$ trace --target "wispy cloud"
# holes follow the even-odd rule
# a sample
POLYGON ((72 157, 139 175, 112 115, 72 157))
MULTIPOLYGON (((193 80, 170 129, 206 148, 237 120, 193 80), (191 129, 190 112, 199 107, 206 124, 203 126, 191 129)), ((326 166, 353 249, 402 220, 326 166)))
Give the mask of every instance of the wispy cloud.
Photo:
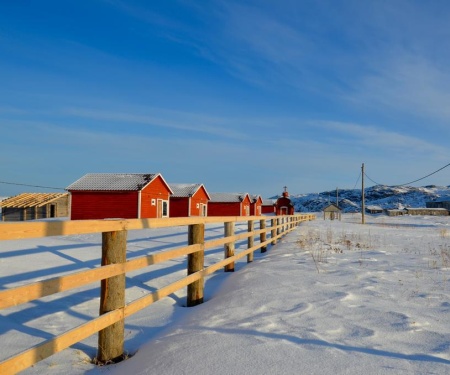
POLYGON ((228 138, 243 140, 248 140, 248 136, 243 132, 237 131, 231 128, 225 119, 173 110, 161 109, 157 109, 149 110, 147 114, 138 114, 131 112, 121 112, 109 110, 78 108, 67 108, 62 110, 62 113, 66 115, 96 120, 145 125, 154 126, 164 128, 182 130, 197 133, 199 133, 228 138))
POLYGON ((207 9, 215 23, 211 33, 204 35, 190 35, 189 42, 198 45, 198 50, 208 51, 203 55, 224 67, 230 74, 250 83, 262 87, 292 87, 301 92, 329 98, 352 106, 383 110, 389 112, 447 121, 450 117, 449 101, 450 97, 450 70, 447 62, 450 57, 449 32, 445 15, 450 16, 449 7, 428 6, 408 2, 359 4, 355 2, 337 5, 334 1, 314 4, 309 9, 301 4, 293 5, 289 2, 281 2, 274 6, 258 2, 241 3, 230 1, 217 1, 207 9))
POLYGON ((360 82, 351 97, 356 103, 369 103, 373 106, 381 106, 395 112, 406 112, 411 115, 445 121, 445 127, 450 119, 450 108, 448 104, 450 100, 450 72, 448 68, 443 69, 424 57, 414 55, 405 51, 399 51, 391 59, 385 60, 383 64, 379 64, 373 74, 362 77, 360 82))
POLYGON ((326 130, 340 134, 337 138, 337 142, 344 142, 348 144, 358 144, 363 146, 377 149, 383 152, 392 153, 408 153, 412 152, 416 154, 425 155, 436 157, 446 156, 450 155, 447 148, 435 144, 437 143, 428 142, 420 138, 409 135, 387 130, 381 127, 332 121, 316 121, 312 123, 326 130))

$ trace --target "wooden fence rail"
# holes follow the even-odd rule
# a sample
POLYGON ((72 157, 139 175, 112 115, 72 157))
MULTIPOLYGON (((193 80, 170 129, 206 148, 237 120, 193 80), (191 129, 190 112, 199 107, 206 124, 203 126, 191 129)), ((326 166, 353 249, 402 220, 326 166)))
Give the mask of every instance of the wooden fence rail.
POLYGON ((302 222, 316 219, 314 215, 271 216, 171 218, 157 219, 62 221, 46 222, 4 223, 0 224, 0 241, 97 233, 102 232, 102 256, 101 267, 36 282, 6 290, 0 292, 0 310, 23 304, 47 296, 66 291, 100 281, 100 316, 53 338, 0 362, 0 374, 15 374, 56 353, 98 332, 99 336, 98 343, 97 359, 102 362, 112 361, 124 354, 124 323, 126 318, 159 300, 187 286, 187 306, 194 306, 203 302, 204 278, 218 270, 233 271, 235 262, 241 258, 247 256, 247 262, 253 261, 253 253, 259 249, 265 253, 269 244, 274 245, 278 239, 291 231, 302 222), (127 273, 187 255, 187 276, 125 305, 125 278, 127 273), (126 261, 127 231, 152 228, 174 227, 188 226, 188 245, 126 261), (204 250, 224 246, 224 259, 205 268, 204 263, 204 250), (205 224, 222 223, 224 227, 224 237, 205 241, 205 224), (239 222, 248 222, 248 229, 245 233, 234 234, 234 225, 239 222), (247 239, 247 249, 235 254, 235 242, 247 239), (254 244, 254 239, 259 235, 259 243, 254 244), (255 229, 255 222, 259 223, 259 229, 255 229), (266 227, 266 221, 270 221, 270 226, 266 227))

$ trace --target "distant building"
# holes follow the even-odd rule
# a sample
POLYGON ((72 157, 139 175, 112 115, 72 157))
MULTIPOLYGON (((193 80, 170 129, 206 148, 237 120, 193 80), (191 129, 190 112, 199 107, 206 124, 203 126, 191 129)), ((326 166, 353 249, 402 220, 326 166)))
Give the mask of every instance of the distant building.
POLYGON ((68 193, 23 193, 6 199, 5 199, 0 202, 0 206, 2 210, 2 221, 22 221, 50 218, 65 217, 69 217, 69 208, 70 202, 68 193))
POLYGON ((333 220, 337 219, 341 221, 341 217, 342 211, 336 204, 332 203, 323 208, 324 217, 324 220, 328 219, 333 220))
POLYGON ((407 214, 407 211, 404 209, 387 209, 384 211, 387 216, 401 216, 407 214))
POLYGON ((281 197, 278 198, 275 205, 275 211, 276 215, 293 215, 294 213, 294 207, 290 200, 288 190, 287 192, 287 187, 285 186, 281 197))
POLYGON ((90 173, 82 177, 66 188, 71 194, 71 220, 77 220, 94 219, 117 218, 132 219, 169 217, 169 197, 173 193, 161 174, 123 173, 90 173))
POLYGON ((203 216, 208 216, 208 204, 210 197, 204 185, 199 183, 189 184, 180 184, 170 183, 169 185, 173 193, 170 197, 170 217, 180 217, 203 216))
POLYGON ((428 216, 426 215, 433 216, 448 216, 450 211, 444 208, 406 208, 405 210, 407 215, 421 215, 428 216))
POLYGON ((263 199, 262 201, 261 210, 262 214, 275 214, 276 210, 276 200, 270 199, 263 199))
POLYGON ((261 196, 259 195, 253 195, 251 196, 250 215, 259 216, 262 214, 262 205, 263 201, 261 196))
POLYGON ((372 214, 376 214, 383 213, 383 208, 379 206, 374 205, 370 205, 365 208, 366 212, 372 214))
POLYGON ((251 199, 248 193, 210 193, 211 198, 208 204, 208 216, 250 216, 250 211, 251 199))
POLYGON ((450 198, 448 197, 444 197, 446 198, 441 198, 434 201, 426 202, 426 207, 429 208, 444 208, 448 210, 450 210, 450 198))

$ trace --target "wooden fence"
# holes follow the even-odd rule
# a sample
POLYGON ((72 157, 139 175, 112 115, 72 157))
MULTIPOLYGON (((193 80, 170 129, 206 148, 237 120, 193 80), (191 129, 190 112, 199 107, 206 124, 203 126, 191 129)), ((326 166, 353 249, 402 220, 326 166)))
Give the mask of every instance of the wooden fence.
POLYGON ((294 229, 302 222, 315 219, 315 215, 270 216, 170 218, 156 219, 63 221, 15 223, 0 223, 0 241, 98 233, 102 233, 102 254, 101 267, 49 279, 5 290, 0 292, 0 309, 4 309, 100 281, 100 316, 66 332, 0 362, 0 374, 15 374, 54 354, 63 350, 98 332, 98 346, 97 359, 101 362, 108 362, 121 357, 124 352, 124 324, 126 318, 159 300, 187 286, 187 306, 193 306, 203 302, 204 278, 220 269, 226 272, 233 271, 235 261, 247 255, 247 262, 253 261, 253 252, 259 249, 264 253, 269 244, 275 245, 278 239, 294 229), (125 278, 127 273, 187 255, 187 276, 125 305, 125 278), (170 227, 187 226, 188 245, 126 261, 127 230, 133 230, 170 227), (224 246, 224 259, 205 268, 204 263, 204 251, 216 247, 224 246), (205 241, 205 224, 220 223, 224 224, 224 237, 205 241), (248 231, 235 235, 234 227, 237 222, 248 222, 248 231), (247 239, 247 249, 235 254, 235 242, 247 239), (258 244, 254 244, 255 237, 259 239, 258 244), (259 224, 259 229, 255 229, 255 222, 259 224), (270 226, 266 226, 266 222, 270 222, 270 226))

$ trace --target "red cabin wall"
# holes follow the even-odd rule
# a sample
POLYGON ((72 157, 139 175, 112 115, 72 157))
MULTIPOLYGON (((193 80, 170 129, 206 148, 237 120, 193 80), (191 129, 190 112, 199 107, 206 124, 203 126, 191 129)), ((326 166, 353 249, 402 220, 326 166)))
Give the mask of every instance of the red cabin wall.
POLYGON ((208 205, 208 216, 241 216, 241 203, 239 202, 209 202, 208 205))
POLYGON ((181 197, 170 197, 170 217, 187 217, 189 214, 188 210, 189 206, 189 198, 181 197))
POLYGON ((276 212, 275 207, 275 205, 263 205, 262 208, 262 214, 270 214, 268 213, 272 214, 276 212))
POLYGON ((134 191, 118 192, 102 192, 80 191, 73 191, 71 194, 71 219, 74 220, 100 219, 111 218, 127 218, 125 219, 137 218, 138 210, 138 192, 134 191))
MULTIPOLYGON (((158 199, 168 201, 170 196, 170 191, 168 187, 164 182, 160 175, 148 185, 141 191, 141 218, 154 218, 158 217, 158 199), (154 200, 156 204, 152 205, 152 200, 154 200)), ((170 215, 170 204, 169 206, 169 217, 170 215)))

